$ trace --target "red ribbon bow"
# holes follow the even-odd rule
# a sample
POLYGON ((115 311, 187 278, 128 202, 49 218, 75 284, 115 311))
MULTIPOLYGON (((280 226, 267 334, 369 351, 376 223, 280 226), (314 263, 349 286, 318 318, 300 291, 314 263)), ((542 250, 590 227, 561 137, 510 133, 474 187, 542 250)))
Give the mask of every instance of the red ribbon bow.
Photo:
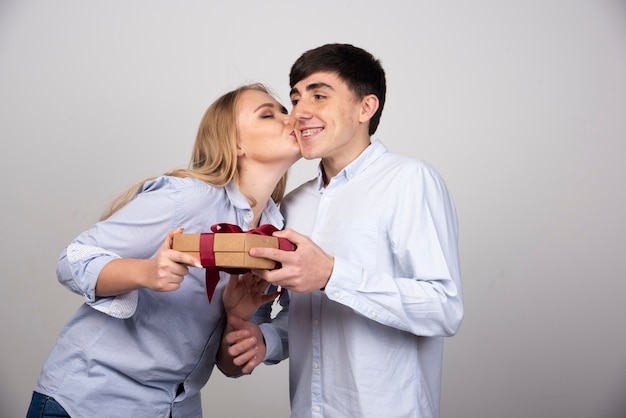
MULTIPOLYGON (((214 233, 245 233, 270 236, 279 229, 270 224, 265 224, 251 230, 243 232, 238 225, 223 223, 211 225, 211 233, 203 233, 200 237, 200 253, 201 263, 206 269, 206 289, 209 302, 211 302, 213 294, 220 279, 219 275, 219 271, 223 271, 232 274, 242 274, 250 271, 250 269, 244 268, 230 268, 215 266, 215 258, 213 249, 214 233)), ((278 238, 279 242, 279 248, 282 250, 293 250, 293 244, 285 238, 278 238)), ((276 263, 275 268, 280 268, 280 263, 276 263)))

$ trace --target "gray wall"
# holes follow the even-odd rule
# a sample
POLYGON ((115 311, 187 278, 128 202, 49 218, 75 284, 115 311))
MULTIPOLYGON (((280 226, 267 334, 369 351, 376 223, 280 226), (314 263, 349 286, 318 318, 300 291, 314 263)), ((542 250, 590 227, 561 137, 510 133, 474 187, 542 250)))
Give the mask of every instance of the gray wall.
MULTIPOLYGON (((288 97, 287 73, 291 64, 304 50, 329 42, 352 42, 380 56, 388 73, 388 101, 377 136, 393 150, 428 160, 442 172, 456 201, 460 222, 460 243, 467 316, 458 335, 446 341, 441 418, 552 418, 614 418, 626 416, 626 330, 624 241, 626 204, 624 159, 626 128, 626 6, 618 0, 416 1, 199 1, 0 0, 0 172, 3 177, 1 231, 2 290, 0 294, 0 417, 23 417, 40 369, 64 323, 82 301, 56 283, 56 256, 73 237, 93 223, 116 193, 142 178, 187 164, 198 122, 207 105, 219 94, 244 82, 261 81, 273 86, 287 105, 288 97)), ((203 393, 205 417, 282 416, 288 415, 287 364, 260 368, 250 377, 229 381, 216 372, 203 393)), ((291 187, 314 175, 315 162, 297 162, 292 171, 291 187)))

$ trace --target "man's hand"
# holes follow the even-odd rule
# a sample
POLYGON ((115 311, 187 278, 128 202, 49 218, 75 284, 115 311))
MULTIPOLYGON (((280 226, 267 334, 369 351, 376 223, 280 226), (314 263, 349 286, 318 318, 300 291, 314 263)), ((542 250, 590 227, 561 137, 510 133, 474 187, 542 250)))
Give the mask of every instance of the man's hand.
POLYGON ((217 356, 217 367, 227 376, 236 376, 240 374, 251 374, 254 369, 263 362, 266 352, 266 348, 261 330, 256 324, 246 321, 234 316, 228 316, 228 321, 217 356))
POLYGON ((250 249, 250 256, 267 258, 281 263, 282 268, 273 270, 253 270, 252 272, 272 284, 298 292, 309 292, 321 289, 326 286, 334 267, 334 258, 326 253, 308 237, 289 229, 275 232, 272 236, 286 238, 297 246, 296 251, 284 251, 279 249, 255 247, 250 249))
POLYGON ((222 297, 225 309, 228 316, 235 316, 243 320, 247 320, 260 306, 275 299, 280 293, 276 291, 265 295, 265 291, 269 285, 265 280, 250 273, 246 273, 242 275, 231 275, 229 282, 226 286, 222 297))

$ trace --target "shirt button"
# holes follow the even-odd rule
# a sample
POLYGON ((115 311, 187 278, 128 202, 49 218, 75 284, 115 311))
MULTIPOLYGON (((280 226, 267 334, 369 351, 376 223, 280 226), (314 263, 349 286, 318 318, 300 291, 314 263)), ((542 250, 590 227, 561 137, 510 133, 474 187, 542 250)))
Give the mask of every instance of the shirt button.
POLYGON ((316 327, 319 323, 319 320, 315 319, 314 321, 314 325, 316 325, 316 327))
POLYGON ((314 361, 313 363, 313 367, 314 369, 318 369, 319 365, 318 362, 314 361))
POLYGON ((318 413, 322 410, 321 409, 320 406, 314 406, 313 408, 313 412, 318 413))

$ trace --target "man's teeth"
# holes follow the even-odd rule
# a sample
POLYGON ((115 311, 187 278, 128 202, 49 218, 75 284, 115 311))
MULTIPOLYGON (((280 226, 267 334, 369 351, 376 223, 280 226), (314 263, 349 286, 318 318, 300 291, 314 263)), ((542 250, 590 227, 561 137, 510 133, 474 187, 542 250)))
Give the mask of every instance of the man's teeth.
POLYGON ((313 129, 306 129, 302 131, 302 135, 303 137, 307 137, 312 135, 322 130, 320 129, 322 128, 317 128, 313 129))

